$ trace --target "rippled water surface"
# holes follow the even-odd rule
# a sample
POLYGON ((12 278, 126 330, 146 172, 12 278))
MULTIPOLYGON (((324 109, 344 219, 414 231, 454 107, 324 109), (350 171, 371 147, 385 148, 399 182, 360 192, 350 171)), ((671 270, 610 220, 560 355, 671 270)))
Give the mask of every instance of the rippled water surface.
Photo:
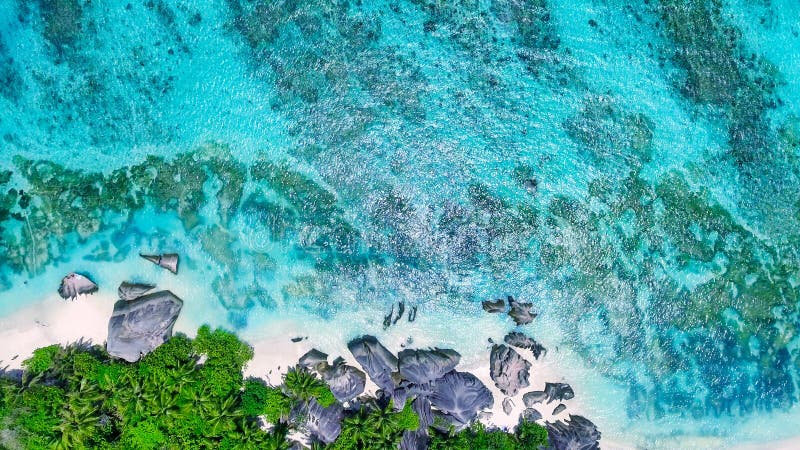
MULTIPOLYGON (((483 312, 474 303, 511 293, 534 303, 542 320, 529 331, 551 348, 562 347, 585 402, 607 438, 641 444, 719 445, 793 436, 797 417, 800 250, 800 4, 792 1, 652 1, 634 5, 621 2, 532 0, 274 1, 168 1, 0 0, 0 314, 8 314, 49 294, 66 271, 81 270, 110 285, 123 273, 142 278, 157 276, 137 256, 139 252, 176 251, 184 255, 186 312, 192 319, 253 333, 280 317, 313 317, 330 325, 330 333, 380 330, 383 316, 398 300, 444 326, 432 331, 444 340, 483 312)), ((402 323, 409 334, 424 333, 420 325, 402 323)))

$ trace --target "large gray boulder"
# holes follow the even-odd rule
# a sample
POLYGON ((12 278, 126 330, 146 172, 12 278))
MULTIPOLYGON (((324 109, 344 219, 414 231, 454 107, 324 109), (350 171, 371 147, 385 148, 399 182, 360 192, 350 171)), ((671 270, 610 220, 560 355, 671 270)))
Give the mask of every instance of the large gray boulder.
POLYGON ((490 375, 496 386, 500 389, 503 394, 513 397, 521 389, 529 386, 529 370, 531 366, 530 362, 521 357, 516 351, 509 347, 501 344, 493 346, 490 357, 490 375))
POLYGON ((502 299, 498 299, 494 301, 488 300, 482 302, 482 307, 486 312, 491 313, 499 313, 505 311, 505 301, 502 299))
POLYGON ((179 256, 180 255, 172 253, 167 254, 155 255, 150 255, 140 254, 140 258, 141 257, 163 268, 168 270, 174 274, 178 274, 179 256))
POLYGON ((399 444, 399 450, 427 450, 428 446, 428 437, 426 433, 421 430, 410 431, 410 430, 404 431, 399 444))
POLYGON ((323 380, 326 382, 334 396, 338 401, 343 403, 351 400, 359 395, 364 391, 366 379, 365 373, 355 367, 345 364, 341 358, 337 358, 330 367, 325 363, 320 363, 322 367, 320 370, 323 380))
POLYGON ((356 360, 375 384, 382 389, 388 392, 392 392, 395 388, 396 384, 392 376, 393 372, 397 371, 398 361, 396 357, 387 349, 373 336, 366 335, 348 342, 348 348, 356 360))
POLYGON ((549 382, 545 384, 545 389, 544 391, 547 396, 547 402, 548 404, 554 401, 569 400, 574 398, 574 392, 569 384, 557 382, 558 383, 551 383, 549 382))
POLYGON ((396 410, 401 410, 405 404, 406 400, 410 398, 426 398, 433 394, 435 388, 436 380, 420 384, 414 383, 404 379, 401 379, 398 383, 396 388, 388 392, 396 410))
POLYGON ((71 273, 63 278, 58 290, 59 295, 64 299, 75 300, 79 295, 86 294, 94 294, 98 289, 97 285, 86 276, 76 273, 71 273))
POLYGON ((520 414, 520 420, 527 422, 534 422, 543 418, 540 412, 533 408, 527 408, 520 414))
POLYGON ((438 409, 446 414, 448 418, 452 419, 456 425, 467 425, 477 416, 479 411, 493 407, 494 401, 491 391, 476 377, 470 373, 453 371, 436 381, 433 394, 429 397, 431 404, 438 409))
POLYGON ((546 422, 545 426, 548 432, 549 448, 556 450, 600 450, 599 442, 601 434, 593 423, 584 417, 575 415, 570 415, 568 420, 564 422, 559 420, 553 423, 546 422))
POLYGON ((336 440, 341 432, 341 424, 344 414, 342 405, 335 403, 326 408, 321 406, 313 397, 307 404, 305 419, 306 418, 305 424, 313 439, 328 444, 336 440))
POLYGON ((136 361, 143 355, 152 351, 171 337, 174 324, 177 319, 183 304, 182 300, 169 291, 161 291, 140 297, 131 301, 122 300, 115 303, 113 312, 109 321, 107 345, 107 350, 110 355, 132 362, 136 361))
POLYGON ((456 350, 435 348, 428 350, 416 350, 408 349, 401 351, 398 355, 399 362, 398 364, 400 376, 404 379, 416 384, 424 384, 442 377, 445 374, 455 369, 459 362, 461 355, 456 350))
POLYGON ((520 332, 511 332, 505 336, 504 340, 507 344, 518 348, 529 349, 537 360, 542 354, 546 352, 546 349, 532 338, 520 332))
POLYGON ((547 393, 543 391, 532 391, 523 395, 523 402, 526 407, 530 408, 539 403, 545 401, 548 397, 547 393))
POLYGON ((328 355, 316 349, 312 349, 307 352, 301 356, 298 362, 299 365, 308 368, 315 368, 319 364, 324 362, 327 363, 328 355))
POLYGON ((118 295, 121 300, 129 301, 134 300, 144 295, 148 292, 155 288, 155 286, 151 284, 139 283, 131 283, 126 281, 126 282, 121 283, 118 289, 118 295))
POLYGON ((433 424, 434 420, 433 414, 431 408, 431 403, 427 397, 418 397, 413 401, 411 405, 412 409, 417 415, 419 419, 420 429, 428 430, 426 429, 433 424))

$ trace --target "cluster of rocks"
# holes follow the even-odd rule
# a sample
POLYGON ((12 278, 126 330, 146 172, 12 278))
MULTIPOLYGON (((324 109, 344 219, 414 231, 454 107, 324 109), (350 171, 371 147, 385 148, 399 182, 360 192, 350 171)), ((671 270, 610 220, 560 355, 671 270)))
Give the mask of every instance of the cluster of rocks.
POLYGON ((304 411, 308 416, 307 427, 314 439, 327 443, 332 442, 340 434, 343 404, 355 400, 364 391, 366 376, 377 385, 379 398, 390 399, 397 410, 402 409, 408 401, 420 420, 420 426, 417 431, 405 431, 399 448, 408 450, 426 448, 429 427, 433 426, 463 428, 477 418, 480 411, 493 407, 494 399, 490 390, 474 375, 456 370, 462 356, 452 349, 405 349, 395 356, 373 336, 363 336, 348 343, 348 348, 363 370, 347 365, 340 357, 328 364, 327 355, 317 350, 311 350, 300 358, 299 365, 317 370, 330 388, 338 402, 324 409, 315 402, 309 402, 304 411))
MULTIPOLYGON (((396 324, 403 316, 405 312, 406 308, 405 302, 401 301, 397 303, 397 311, 395 314, 395 305, 393 304, 388 314, 384 316, 383 325, 385 329, 396 324)), ((417 306, 412 306, 409 310, 407 317, 408 322, 412 322, 416 319, 417 311, 417 306)))
MULTIPOLYGON (((530 352, 537 361, 546 351, 545 347, 532 338, 519 331, 507 333, 504 339, 505 344, 493 344, 490 355, 490 376, 495 385, 506 397, 502 403, 504 413, 508 415, 512 413, 515 405, 511 397, 515 396, 522 390, 530 386, 530 375, 531 363, 511 347, 532 351, 530 352)), ((600 433, 592 422, 582 416, 570 415, 567 421, 546 422, 545 426, 551 434, 551 447, 558 449, 598 449, 600 433)), ((560 414, 568 408, 562 401, 574 398, 574 392, 569 384, 557 382, 547 382, 543 391, 533 391, 523 394, 522 400, 525 407, 520 416, 520 420, 529 421, 543 420, 543 416, 535 407, 539 404, 559 402, 552 411, 553 417, 560 414)), ((518 326, 530 323, 538 315, 531 312, 532 304, 517 301, 512 296, 508 296, 508 310, 503 299, 482 302, 483 309, 490 313, 499 313, 506 312, 518 326)))
MULTIPOLYGON (((347 364, 341 357, 328 364, 328 355, 313 348, 299 359, 299 365, 316 371, 329 386, 337 402, 325 408, 314 400, 304 403, 294 415, 303 419, 310 438, 324 443, 334 442, 339 435, 346 408, 358 409, 361 395, 364 391, 367 377, 378 386, 377 397, 390 401, 398 411, 408 403, 419 418, 420 426, 416 431, 405 431, 399 446, 401 450, 427 449, 429 428, 433 427, 445 432, 451 428, 462 429, 481 416, 481 412, 494 407, 494 398, 490 390, 473 374, 456 370, 461 358, 456 351, 449 349, 406 349, 394 355, 374 337, 366 335, 348 342, 348 348, 362 369, 347 364)), ((600 432, 590 421, 580 416, 570 415, 568 420, 543 424, 551 434, 550 449, 599 449, 600 432)), ((492 350, 492 378, 504 393, 513 396, 520 389, 527 386, 529 364, 511 348, 504 345, 497 345, 492 350)), ((547 383, 544 391, 533 391, 522 396, 526 407, 537 403, 572 399, 574 393, 569 385, 562 383, 547 383)), ((532 421, 541 420, 542 416, 535 409, 528 407, 519 420, 532 421)), ((513 401, 507 397, 503 402, 503 408, 509 412, 513 407, 513 401)), ((564 408, 563 403, 555 408, 564 408)))
MULTIPOLYGON (((419 418, 419 429, 404 431, 400 445, 400 450, 414 450, 427 448, 429 428, 434 427, 446 432, 452 427, 460 430, 472 423, 482 411, 494 407, 494 398, 491 391, 473 374, 456 370, 461 358, 459 353, 451 349, 404 349, 395 356, 373 336, 366 335, 348 342, 348 349, 362 369, 349 365, 340 357, 328 363, 328 355, 313 348, 299 359, 298 365, 317 372, 329 387, 336 401, 326 408, 313 398, 299 405, 291 415, 302 418, 311 439, 330 444, 340 435, 346 407, 357 407, 368 377, 379 387, 378 398, 390 401, 399 412, 408 402, 419 418)), ((150 284, 123 282, 118 289, 119 298, 109 321, 107 351, 111 355, 133 363, 169 339, 184 302, 169 291, 150 292, 156 287, 150 284)), ((512 397, 529 385, 531 363, 511 347, 530 350, 536 359, 546 351, 542 345, 520 332, 513 332, 504 337, 505 344, 492 345, 490 359, 490 375, 498 389, 507 396, 503 402, 503 409, 508 415, 514 408, 512 397)), ((556 449, 597 449, 600 433, 592 422, 580 416, 570 415, 568 420, 544 423, 550 435, 550 447, 556 449)), ((520 420, 535 421, 543 418, 533 405, 571 399, 575 396, 572 388, 566 383, 546 383, 544 390, 528 392, 523 395, 524 410, 520 420)), ((59 292, 65 299, 96 291, 98 286, 87 277, 73 273, 63 279, 59 292)), ((530 323, 537 314, 529 312, 533 304, 519 302, 508 296, 508 315, 519 325, 530 323)), ((177 274, 178 255, 141 256, 177 274)), ((505 312, 505 300, 484 303, 484 309, 491 312, 505 312)), ((388 324, 396 323, 405 311, 401 303, 396 319, 389 315, 388 324)), ((567 407, 559 402, 552 415, 562 413, 567 407)))
MULTIPOLYGON (((118 291, 120 300, 116 302, 109 321, 106 348, 110 355, 131 362, 137 361, 144 355, 152 351, 172 337, 174 325, 183 306, 183 301, 171 292, 166 290, 150 293, 156 287, 151 284, 126 282, 120 284, 118 291)), ((78 295, 97 292, 98 286, 85 275, 72 273, 63 278, 59 291, 62 298, 74 300, 78 295)), ((177 275, 179 258, 177 254, 166 254, 162 255, 139 255, 177 275)))
POLYGON ((483 301, 482 306, 485 311, 491 313, 499 313, 506 312, 514 321, 519 326, 531 323, 537 314, 530 311, 533 305, 530 303, 525 303, 515 300, 512 296, 508 296, 508 309, 506 309, 506 301, 502 299, 483 301))

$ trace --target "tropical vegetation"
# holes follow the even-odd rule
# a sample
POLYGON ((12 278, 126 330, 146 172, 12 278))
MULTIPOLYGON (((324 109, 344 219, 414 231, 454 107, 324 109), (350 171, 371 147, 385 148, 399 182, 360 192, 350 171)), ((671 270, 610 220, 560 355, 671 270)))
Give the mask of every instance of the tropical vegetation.
MULTIPOLYGON (((45 449, 205 449, 288 449, 292 444, 287 437, 290 431, 303 431, 303 421, 297 417, 303 404, 314 398, 323 408, 337 402, 328 386, 311 371, 296 366, 285 373, 281 386, 271 386, 259 378, 243 379, 242 368, 253 355, 253 349, 228 331, 202 326, 194 339, 178 334, 136 363, 129 363, 111 358, 102 347, 80 342, 66 346, 54 345, 38 349, 24 362, 21 376, 7 371, 0 379, 0 448, 45 449)), ((327 446, 316 442, 313 448, 328 448, 337 450, 397 448, 404 431, 419 429, 419 419, 408 402, 399 412, 390 402, 365 396, 346 409, 339 438, 327 446)), ((431 430, 431 449, 535 449, 547 445, 547 431, 536 423, 521 423, 514 434, 487 429, 478 423, 458 433, 431 430)))

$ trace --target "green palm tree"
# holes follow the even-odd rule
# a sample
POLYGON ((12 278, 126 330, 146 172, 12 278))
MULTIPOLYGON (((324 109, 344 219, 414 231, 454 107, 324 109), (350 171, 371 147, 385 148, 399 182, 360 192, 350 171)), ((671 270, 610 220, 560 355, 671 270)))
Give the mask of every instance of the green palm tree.
POLYGON ((374 429, 382 436, 387 436, 388 434, 396 432, 398 428, 398 420, 395 412, 391 410, 391 406, 390 407, 374 410, 368 417, 368 425, 374 429))
POLYGON ((64 407, 61 412, 61 423, 55 428, 58 435, 56 446, 60 448, 78 448, 85 447, 85 442, 91 438, 95 431, 99 422, 100 414, 100 405, 105 398, 97 387, 86 380, 82 380, 77 390, 68 393, 64 407))
POLYGON ((375 429, 371 427, 370 420, 370 412, 363 405, 356 414, 343 420, 341 435, 345 435, 347 439, 360 446, 360 448, 365 448, 370 442, 379 437, 375 429))
POLYGON ((327 389, 326 385, 312 373, 305 368, 298 366, 290 368, 284 376, 284 381, 283 385, 290 395, 300 399, 307 400, 319 396, 321 392, 327 389))
POLYGON ((271 432, 267 434, 267 437, 263 444, 263 450, 288 450, 292 447, 287 440, 286 437, 288 433, 288 425, 280 423, 275 426, 271 432))

